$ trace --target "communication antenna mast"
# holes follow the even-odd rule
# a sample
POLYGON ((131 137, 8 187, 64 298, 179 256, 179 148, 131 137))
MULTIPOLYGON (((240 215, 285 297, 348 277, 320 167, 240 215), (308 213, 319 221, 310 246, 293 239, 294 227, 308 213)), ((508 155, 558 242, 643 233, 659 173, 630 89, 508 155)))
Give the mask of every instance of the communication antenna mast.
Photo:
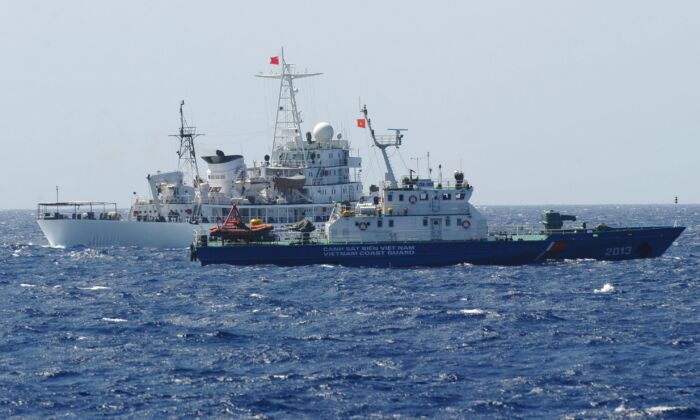
POLYGON ((189 178, 192 182, 194 187, 197 187, 201 181, 199 175, 194 142, 195 138, 204 135, 196 133, 196 127, 192 126, 188 126, 184 116, 183 107, 186 101, 182 100, 179 109, 181 126, 178 134, 169 136, 179 138, 180 144, 179 149, 177 153, 178 157, 178 170, 182 171, 188 174, 189 178))
POLYGON ((423 159, 427 159, 427 167, 429 175, 428 178, 431 179, 432 173, 432 169, 430 166, 430 155, 428 151, 426 155, 427 156, 421 156, 409 158, 412 160, 415 160, 417 169, 416 174, 417 172, 418 177, 420 177, 420 163, 423 159))
POLYGON ((304 166, 306 166, 306 154, 304 150, 304 142, 302 138, 302 133, 300 125, 303 121, 301 117, 301 113, 298 109, 296 101, 296 93, 299 91, 294 86, 293 80, 321 75, 324 73, 296 73, 293 64, 288 64, 285 59, 282 47, 279 59, 282 69, 281 73, 265 74, 254 75, 257 77, 272 79, 280 79, 280 86, 273 142, 273 150, 281 148, 288 142, 293 142, 301 147, 304 166))
POLYGON ((388 183, 390 188, 397 188, 398 186, 386 149, 393 146, 398 149, 402 143, 403 136, 402 131, 407 131, 407 129, 399 129, 393 128, 387 129, 396 133, 393 136, 389 135, 375 135, 374 129, 372 127, 371 120, 368 116, 368 111, 365 104, 361 110, 364 115, 368 127, 375 146, 381 150, 387 171, 385 179, 388 183))

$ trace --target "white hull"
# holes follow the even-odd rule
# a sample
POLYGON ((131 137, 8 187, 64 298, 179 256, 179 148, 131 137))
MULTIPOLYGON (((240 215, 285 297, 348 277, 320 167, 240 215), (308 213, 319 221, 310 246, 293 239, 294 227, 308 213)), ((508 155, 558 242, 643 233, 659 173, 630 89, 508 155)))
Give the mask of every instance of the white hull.
POLYGON ((194 232, 199 229, 204 228, 208 230, 212 225, 195 225, 187 223, 149 222, 102 220, 45 219, 38 219, 38 224, 51 245, 69 247, 81 246, 95 247, 118 246, 132 246, 162 248, 186 248, 192 243, 194 232))

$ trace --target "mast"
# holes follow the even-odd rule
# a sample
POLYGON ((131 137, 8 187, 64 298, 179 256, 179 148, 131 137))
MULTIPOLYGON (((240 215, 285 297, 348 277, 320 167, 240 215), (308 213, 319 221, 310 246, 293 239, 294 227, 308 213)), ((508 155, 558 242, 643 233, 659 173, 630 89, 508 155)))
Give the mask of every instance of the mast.
POLYGON ((371 120, 368 116, 368 111, 365 104, 361 111, 364 115, 366 121, 372 138, 375 145, 377 147, 381 150, 387 171, 385 179, 388 183, 390 188, 397 188, 398 186, 386 149, 392 146, 398 149, 402 142, 403 136, 402 131, 407 131, 407 129, 389 129, 395 132, 395 136, 385 135, 376 136, 371 124, 371 120))
POLYGON ((264 74, 256 75, 256 77, 274 79, 280 79, 280 85, 276 118, 273 142, 273 150, 280 149, 290 142, 301 147, 304 165, 306 167, 306 157, 300 124, 304 122, 297 107, 296 98, 296 93, 299 91, 294 86, 293 80, 297 79, 321 75, 323 73, 296 73, 293 64, 288 64, 284 57, 284 52, 282 47, 280 57, 282 69, 281 73, 264 74))
POLYGON ((194 139, 202 135, 196 133, 196 127, 192 126, 188 126, 184 116, 183 107, 186 103, 182 99, 179 109, 181 126, 178 134, 169 136, 179 138, 180 144, 179 149, 177 153, 178 157, 178 170, 182 171, 189 175, 189 178, 195 188, 198 186, 201 181, 199 175, 194 143, 194 139))

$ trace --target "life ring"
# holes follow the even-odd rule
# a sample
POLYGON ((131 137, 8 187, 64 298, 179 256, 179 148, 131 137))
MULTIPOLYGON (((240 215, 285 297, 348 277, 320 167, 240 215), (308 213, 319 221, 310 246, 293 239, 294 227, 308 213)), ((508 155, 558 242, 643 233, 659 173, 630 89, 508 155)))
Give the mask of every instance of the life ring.
POLYGON ((462 223, 462 227, 465 229, 468 229, 471 225, 471 224, 468 220, 464 220, 462 223))
POLYGON ((359 222, 358 225, 359 229, 363 231, 367 229, 368 225, 368 223, 364 222, 359 222))
POLYGON ((409 202, 412 204, 415 204, 417 201, 417 197, 415 195, 411 195, 409 198, 409 202))

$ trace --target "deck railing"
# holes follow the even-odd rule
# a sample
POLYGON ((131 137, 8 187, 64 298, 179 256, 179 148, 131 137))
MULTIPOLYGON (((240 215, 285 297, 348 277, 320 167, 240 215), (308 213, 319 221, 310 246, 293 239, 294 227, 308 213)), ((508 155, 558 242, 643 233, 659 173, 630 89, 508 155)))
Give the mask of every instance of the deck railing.
POLYGON ((120 220, 122 216, 117 209, 117 204, 112 202, 71 201, 70 202, 38 203, 37 218, 44 220, 72 219, 77 220, 120 220))

